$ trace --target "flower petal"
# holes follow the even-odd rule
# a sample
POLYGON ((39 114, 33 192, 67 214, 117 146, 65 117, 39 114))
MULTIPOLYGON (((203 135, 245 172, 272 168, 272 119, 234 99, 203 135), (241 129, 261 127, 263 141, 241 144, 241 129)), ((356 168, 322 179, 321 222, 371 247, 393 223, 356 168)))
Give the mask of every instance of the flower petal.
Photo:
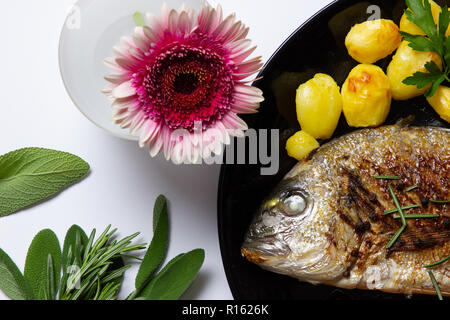
POLYGON ((223 123, 227 129, 231 129, 236 130, 236 129, 241 130, 246 130, 248 129, 248 125, 240 118, 235 114, 231 112, 229 112, 223 119, 223 123))
POLYGON ((123 73, 127 72, 123 68, 118 65, 115 59, 116 58, 110 57, 106 58, 103 61, 106 66, 116 72, 123 73))
POLYGON ((157 156, 161 151, 163 147, 163 140, 161 136, 162 135, 157 135, 157 137, 153 140, 150 143, 149 148, 150 156, 153 158, 157 156))
POLYGON ((252 59, 237 65, 237 70, 236 72, 241 74, 253 72, 257 72, 263 65, 262 61, 261 63, 261 58, 263 57, 257 57, 253 59, 252 59))
POLYGON ((237 84, 234 88, 237 93, 239 93, 251 96, 257 97, 261 97, 263 96, 263 92, 262 90, 258 88, 253 86, 243 85, 237 84))
POLYGON ((253 114, 257 113, 260 105, 258 104, 252 104, 240 102, 235 102, 230 110, 238 114, 253 114))
POLYGON ((125 70, 132 72, 134 72, 140 67, 140 63, 138 62, 134 59, 122 58, 117 58, 116 61, 117 64, 125 70))
POLYGON ((236 16, 237 15, 233 14, 229 16, 226 19, 220 23, 212 33, 212 37, 213 36, 220 39, 224 36, 223 35, 227 33, 231 28, 234 25, 236 16))
POLYGON ((226 43, 233 42, 237 36, 242 30, 243 26, 242 22, 239 21, 235 23, 223 34, 222 39, 223 43, 226 43))
POLYGON ((176 10, 172 9, 169 14, 168 19, 168 31, 175 35, 178 28, 178 13, 176 10))
POLYGON ((157 123, 150 119, 147 119, 146 123, 144 124, 142 132, 140 138, 139 144, 141 148, 148 144, 149 143, 156 137, 160 130, 161 126, 157 123))
POLYGON ((114 75, 109 75, 104 77, 105 80, 114 84, 118 85, 126 81, 127 81, 127 77, 125 75, 121 74, 116 74, 114 75))
POLYGON ((130 128, 131 128, 131 133, 134 134, 138 133, 139 131, 142 127, 146 120, 146 116, 145 113, 141 112, 138 112, 133 118, 130 128))
POLYGON ((131 96, 135 95, 136 92, 135 89, 132 84, 131 80, 126 82, 125 82, 120 85, 113 90, 112 93, 113 96, 118 99, 123 98, 131 97, 131 96))
POLYGON ((257 46, 255 46, 247 50, 243 50, 238 52, 237 51, 230 55, 230 59, 236 64, 240 64, 241 63, 246 59, 256 50, 257 46))
POLYGON ((180 15, 178 21, 178 28, 180 32, 184 35, 190 33, 192 30, 192 26, 193 24, 187 12, 186 11, 182 11, 180 15))
POLYGON ((144 26, 143 29, 144 34, 151 43, 152 43, 156 42, 159 38, 158 34, 151 28, 147 26, 144 26))
POLYGON ((144 52, 148 51, 150 47, 150 43, 144 33, 144 29, 141 27, 136 27, 135 30, 133 37, 133 40, 135 44, 138 48, 144 52))

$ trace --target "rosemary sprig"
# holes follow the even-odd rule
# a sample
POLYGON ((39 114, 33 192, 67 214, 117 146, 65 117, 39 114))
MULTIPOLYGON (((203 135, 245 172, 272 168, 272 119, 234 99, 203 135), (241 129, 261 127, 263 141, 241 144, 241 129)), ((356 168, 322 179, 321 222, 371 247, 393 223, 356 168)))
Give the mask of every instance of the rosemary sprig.
POLYGON ((402 226, 397 232, 387 245, 388 249, 392 247, 400 236, 403 233, 407 226, 407 222, 404 213, 396 195, 395 194, 391 184, 389 182, 389 190, 392 197, 399 213, 402 221, 402 226))
MULTIPOLYGON (((441 217, 437 214, 406 214, 405 217, 405 219, 415 219, 432 218, 436 218, 441 217)), ((399 219, 402 217, 399 215, 394 215, 394 219, 399 219)))
MULTIPOLYGON (((410 206, 406 206, 402 207, 402 210, 405 211, 411 209, 421 207, 418 205, 408 205, 410 206)), ((395 209, 389 210, 384 212, 384 215, 388 215, 393 213, 397 213, 398 211, 398 210, 396 207, 395 209)))
POLYGON ((450 203, 450 200, 428 200, 432 203, 439 204, 446 204, 450 203))
POLYGON ((400 236, 404 231, 405 230, 407 225, 402 225, 402 227, 400 228, 389 242, 386 247, 389 249, 390 248, 393 246, 400 236))
POLYGON ((442 293, 435 277, 434 276, 433 272, 431 270, 427 270, 428 273, 433 285, 436 292, 438 296, 439 300, 443 300, 443 298, 442 293))
POLYGON ((399 180, 402 178, 398 176, 376 176, 373 178, 383 180, 399 180))
POLYGON ((418 188, 420 186, 417 184, 415 185, 414 185, 410 187, 409 187, 404 191, 408 192, 412 191, 418 188))
MULTIPOLYGON (((83 300, 114 299, 120 286, 120 279, 128 269, 130 265, 114 267, 122 256, 127 253, 144 249, 146 248, 146 244, 131 245, 132 241, 141 233, 136 233, 119 241, 113 239, 117 229, 110 231, 111 227, 109 225, 94 243, 96 229, 92 231, 87 244, 83 251, 78 248, 71 248, 70 252, 80 250, 84 259, 78 267, 78 270, 70 277, 67 280, 69 284, 63 287, 60 293, 60 300, 83 300), (76 284, 79 284, 79 289, 76 288, 76 284)), ((77 265, 75 259, 71 258, 71 265, 77 265)), ((78 242, 75 246, 80 245, 78 242)))
POLYGON ((423 266, 426 268, 432 268, 436 266, 440 265, 448 261, 449 259, 450 261, 450 256, 447 257, 439 261, 423 266))

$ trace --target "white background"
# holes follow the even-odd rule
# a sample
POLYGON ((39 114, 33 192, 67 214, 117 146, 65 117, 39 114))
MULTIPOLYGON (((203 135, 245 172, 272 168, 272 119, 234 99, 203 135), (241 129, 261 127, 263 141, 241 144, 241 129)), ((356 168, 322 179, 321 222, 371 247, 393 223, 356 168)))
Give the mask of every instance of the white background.
MULTIPOLYGON (((152 236, 152 211, 154 200, 159 194, 165 194, 170 199, 171 229, 171 240, 168 258, 195 248, 205 248, 206 260, 199 276, 183 299, 232 299, 222 264, 217 231, 216 207, 219 166, 176 166, 166 162, 162 158, 150 159, 146 149, 140 149, 135 142, 126 141, 110 136, 85 119, 73 105, 64 88, 58 69, 58 43, 60 31, 67 12, 75 0, 16 0, 3 2, 0 12, 0 37, 2 42, 0 84, 0 154, 24 147, 34 146, 66 151, 80 156, 92 166, 92 172, 87 179, 65 191, 53 199, 38 206, 5 218, 0 218, 0 245, 23 270, 27 249, 35 234, 46 227, 54 230, 62 242, 66 231, 72 224, 78 224, 88 232, 93 228, 102 231, 109 223, 118 228, 122 237, 138 231, 142 232, 140 241, 149 242, 152 236)), ((266 61, 282 42, 301 24, 331 0, 225 0, 220 2, 226 14, 236 12, 238 17, 251 28, 249 37, 259 46, 257 52, 266 61)), ((127 274, 121 297, 132 291, 134 276, 137 270, 135 265, 127 274)), ((1 292, 0 299, 7 299, 1 292)))

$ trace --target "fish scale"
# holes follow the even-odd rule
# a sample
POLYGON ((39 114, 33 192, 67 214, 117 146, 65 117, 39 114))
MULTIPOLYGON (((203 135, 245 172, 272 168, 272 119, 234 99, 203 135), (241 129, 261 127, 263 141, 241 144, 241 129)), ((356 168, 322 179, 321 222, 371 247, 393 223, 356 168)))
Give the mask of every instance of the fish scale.
MULTIPOLYGON (((332 141, 320 148, 306 159, 298 163, 270 195, 254 218, 241 250, 244 257, 265 269, 290 276, 311 283, 320 283, 348 289, 375 289, 387 292, 411 294, 434 294, 435 290, 424 266, 450 256, 450 204, 436 204, 429 200, 448 200, 450 196, 450 131, 444 128, 432 127, 411 127, 406 120, 396 125, 357 131, 332 141), (406 214, 419 213, 439 214, 438 218, 416 219, 407 219, 407 227, 391 248, 386 248, 389 242, 402 225, 402 220, 383 213, 396 207, 389 190, 390 184, 402 207, 416 204, 420 207, 405 210, 406 214), (303 209, 295 214, 286 214, 285 202, 292 205, 293 198, 308 204, 297 206, 303 209), (399 176, 400 180, 376 179, 375 176, 399 176), (405 190, 414 185, 419 185, 413 191, 405 190), (270 216, 271 226, 264 224, 270 216)), ((450 264, 444 263, 432 269, 444 295, 450 295, 450 264)))

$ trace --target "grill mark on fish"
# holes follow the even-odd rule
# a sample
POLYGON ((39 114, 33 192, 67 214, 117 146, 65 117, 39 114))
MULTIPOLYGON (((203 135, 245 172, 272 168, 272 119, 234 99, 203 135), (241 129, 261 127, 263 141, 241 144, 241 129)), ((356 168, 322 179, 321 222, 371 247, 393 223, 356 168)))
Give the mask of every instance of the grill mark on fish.
POLYGON ((405 232, 389 251, 393 252, 398 251, 419 251, 436 247, 441 246, 447 242, 450 238, 450 231, 445 230, 443 231, 426 233, 426 232, 417 231, 405 232))
POLYGON ((342 220, 354 229, 357 234, 361 235, 368 231, 371 231, 371 227, 369 214, 361 214, 365 212, 374 212, 376 207, 381 206, 375 193, 369 191, 362 182, 359 176, 350 170, 342 167, 342 171, 347 177, 346 193, 345 198, 347 202, 347 213, 338 210, 338 213, 342 220), (355 219, 351 219, 352 213, 356 213, 355 219))
MULTIPOLYGON (((419 156, 418 165, 413 165, 414 158, 409 156, 411 150, 404 150, 404 152, 387 152, 378 164, 369 159, 364 159, 355 170, 340 169, 348 176, 348 184, 347 193, 344 197, 348 202, 348 207, 357 207, 356 212, 360 221, 356 223, 350 219, 348 214, 341 212, 339 215, 344 222, 354 227, 356 232, 360 234, 366 231, 363 227, 364 217, 375 223, 381 221, 378 225, 379 233, 390 233, 402 226, 400 221, 389 216, 379 216, 378 212, 387 210, 379 201, 376 193, 369 191, 372 185, 365 185, 360 176, 367 176, 369 172, 375 172, 379 175, 390 175, 402 177, 400 181, 379 180, 373 183, 374 187, 379 189, 385 202, 392 203, 391 208, 395 208, 389 192, 389 184, 393 185, 397 197, 402 205, 417 203, 418 196, 422 205, 422 214, 428 207, 429 201, 423 201, 433 195, 447 194, 438 190, 448 190, 448 179, 434 177, 434 174, 439 174, 438 167, 447 166, 447 162, 431 151, 419 156), (422 180, 420 187, 412 192, 404 192, 408 185, 414 185, 417 180, 422 180), (424 179, 422 174, 431 170, 433 175, 424 179)), ((414 241, 417 245, 411 245, 412 240, 403 241, 401 237, 391 251, 420 250, 431 248, 440 244, 442 242, 427 238, 414 241)), ((443 227, 431 219, 422 219, 408 224, 418 224, 414 227, 426 227, 431 232, 443 227)), ((421 235, 428 238, 428 232, 421 235)), ((444 211, 437 208, 437 213, 444 211)))
POLYGON ((361 221, 356 224, 355 229, 356 233, 359 235, 363 234, 371 229, 371 225, 368 221, 364 222, 361 221))
POLYGON ((327 232, 326 235, 327 238, 330 243, 335 247, 337 247, 337 244, 334 236, 333 233, 327 232))

